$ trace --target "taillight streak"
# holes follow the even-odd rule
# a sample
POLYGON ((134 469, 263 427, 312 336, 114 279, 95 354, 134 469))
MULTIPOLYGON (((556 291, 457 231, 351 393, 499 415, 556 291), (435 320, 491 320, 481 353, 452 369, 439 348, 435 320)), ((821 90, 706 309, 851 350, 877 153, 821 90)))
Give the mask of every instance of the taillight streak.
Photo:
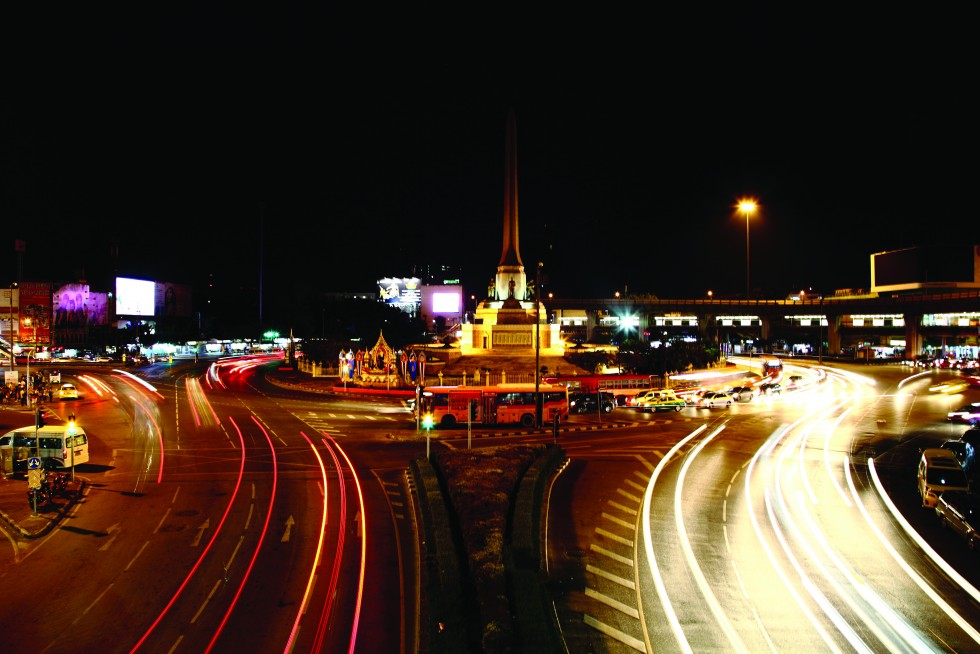
POLYGON ((268 530, 275 499, 278 477, 278 467, 275 449, 268 432, 253 415, 252 420, 260 429, 267 440, 270 450, 273 469, 273 475, 272 488, 265 521, 251 559, 225 614, 205 651, 212 652, 216 642, 227 623, 241 595, 255 564, 268 530))
POLYGON ((134 646, 131 650, 131 654, 139 649, 173 606, 183 592, 211 549, 220 534, 241 486, 244 473, 245 461, 245 445, 241 431, 233 419, 229 417, 230 422, 235 428, 239 438, 241 448, 240 465, 238 477, 235 487, 220 521, 203 551, 171 599, 139 641, 134 646))
POLYGON ((164 443, 162 430, 155 418, 149 410, 137 396, 131 395, 130 397, 136 405, 143 409, 158 434, 158 438, 160 451, 160 463, 158 472, 157 483, 161 483, 163 474, 164 464, 164 443))
POLYGON ((349 649, 349 653, 353 654, 355 647, 363 596, 366 565, 366 542, 368 532, 366 522, 366 515, 364 503, 364 497, 358 475, 348 456, 332 437, 328 435, 326 437, 343 457, 351 471, 357 490, 361 520, 361 555, 358 588, 357 597, 352 625, 349 649))
POLYGON ((332 611, 334 597, 342 561, 345 540, 346 510, 346 484, 338 457, 326 440, 322 439, 324 445, 331 457, 338 472, 338 490, 339 500, 338 533, 335 551, 334 564, 332 569, 325 602, 316 631, 316 637, 314 643, 313 651, 321 651, 330 616, 332 611))
POLYGON ((313 453, 317 460, 320 467, 323 486, 323 500, 321 514, 321 525, 316 552, 303 599, 300 603, 298 612, 285 647, 284 652, 290 652, 295 644, 295 640, 298 634, 300 621, 305 612, 316 577, 316 570, 319 566, 328 518, 328 492, 326 471, 322 458, 317 450, 315 445, 304 432, 299 432, 309 444, 313 453))

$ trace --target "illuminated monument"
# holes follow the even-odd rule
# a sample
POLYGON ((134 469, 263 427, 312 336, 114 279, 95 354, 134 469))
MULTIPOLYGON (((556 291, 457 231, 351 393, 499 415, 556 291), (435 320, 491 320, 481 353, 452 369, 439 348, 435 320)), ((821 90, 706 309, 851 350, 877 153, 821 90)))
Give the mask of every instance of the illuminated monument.
POLYGON ((462 325, 461 353, 465 355, 498 354, 517 355, 534 354, 536 350, 536 337, 540 333, 540 355, 563 356, 564 345, 560 338, 559 324, 548 324, 545 306, 535 301, 527 283, 526 273, 519 251, 519 237, 517 177, 516 128, 514 114, 510 111, 507 121, 505 151, 505 186, 502 254, 498 265, 493 287, 489 290, 491 295, 476 308, 474 323, 462 325))

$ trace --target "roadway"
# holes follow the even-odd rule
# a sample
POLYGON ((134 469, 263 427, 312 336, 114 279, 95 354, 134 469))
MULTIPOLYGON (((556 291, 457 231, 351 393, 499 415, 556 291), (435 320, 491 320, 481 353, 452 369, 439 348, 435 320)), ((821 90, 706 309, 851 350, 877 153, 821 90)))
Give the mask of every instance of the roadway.
MULTIPOLYGON (((109 369, 62 371, 82 389, 82 398, 70 406, 91 437, 91 462, 78 471, 86 484, 85 496, 44 536, 26 539, 5 529, 8 547, 0 547, 0 577, 5 599, 0 610, 6 652, 143 651, 424 651, 418 601, 421 590, 414 502, 405 472, 407 461, 426 450, 406 408, 397 399, 310 395, 268 384, 261 362, 214 367, 183 362, 143 367, 137 380, 109 369)), ((963 431, 942 420, 950 406, 967 398, 929 394, 930 377, 906 380, 911 373, 900 366, 847 369, 835 365, 824 380, 796 392, 721 409, 642 414, 623 408, 608 416, 576 416, 560 435, 570 463, 554 481, 548 509, 547 578, 569 650, 613 652, 788 649, 971 650, 979 644, 970 625, 979 624, 975 555, 918 507, 913 473, 918 449, 963 431)), ((550 433, 477 431, 472 445, 551 441, 550 433)), ((466 431, 438 432, 435 447, 467 447, 466 431)), ((62 416, 69 406, 56 402, 51 411, 62 416)), ((816 367, 800 371, 814 379, 816 367)))
POLYGON ((114 371, 63 371, 82 388, 82 398, 72 406, 91 439, 91 462, 77 471, 86 484, 84 497, 45 536, 27 540, 8 530, 9 548, 0 548, 4 600, 0 620, 17 639, 4 641, 5 652, 146 651, 417 651, 416 619, 403 620, 402 615, 417 616, 416 527, 404 464, 420 449, 405 406, 285 393, 261 380, 248 364, 211 371, 187 363, 142 368, 139 380, 114 371), (382 428, 397 424, 411 437, 396 438, 382 428))
POLYGON ((915 489, 917 449, 957 435, 965 428, 944 422, 950 404, 966 400, 928 393, 931 376, 908 381, 903 367, 879 368, 872 376, 832 371, 825 381, 806 389, 721 410, 686 409, 677 415, 638 416, 642 424, 618 433, 615 440, 589 437, 562 442, 572 461, 553 486, 549 527, 549 579, 569 651, 642 652, 725 650, 729 651, 971 651, 978 647, 980 569, 963 541, 941 530, 931 511, 921 509, 915 489))

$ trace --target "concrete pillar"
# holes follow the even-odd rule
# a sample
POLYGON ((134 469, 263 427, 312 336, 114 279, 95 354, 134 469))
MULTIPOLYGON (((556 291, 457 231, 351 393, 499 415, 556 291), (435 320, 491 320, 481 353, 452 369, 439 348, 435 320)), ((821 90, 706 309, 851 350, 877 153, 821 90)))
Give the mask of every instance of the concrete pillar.
POLYGON ((906 359, 911 359, 916 357, 922 353, 922 349, 923 339, 920 331, 922 319, 922 314, 917 314, 905 313, 903 316, 905 321, 906 359))
POLYGON ((828 322, 827 329, 827 347, 825 354, 834 356, 840 354, 842 347, 840 333, 841 316, 838 314, 830 314, 828 313, 826 317, 828 322))

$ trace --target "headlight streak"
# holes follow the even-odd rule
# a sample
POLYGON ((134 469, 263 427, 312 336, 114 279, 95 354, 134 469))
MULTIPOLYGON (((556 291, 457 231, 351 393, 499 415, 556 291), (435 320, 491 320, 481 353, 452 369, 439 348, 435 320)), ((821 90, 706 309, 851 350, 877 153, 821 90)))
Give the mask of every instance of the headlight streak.
MULTIPOLYGON (((329 627, 335 595, 344 553, 344 546, 346 538, 347 508, 347 502, 346 483, 343 476, 343 471, 335 451, 325 439, 320 439, 333 460, 333 464, 337 472, 338 493, 339 497, 338 532, 333 565, 327 590, 326 599, 321 611, 315 634, 314 645, 312 651, 319 652, 323 650, 323 642, 329 627)), ((326 494, 326 485, 324 490, 326 494)))
POLYGON ((932 376, 932 371, 925 371, 905 378, 900 381, 897 386, 900 388, 904 385, 921 377, 926 376, 932 376))
POLYGON ((238 434, 241 454, 239 471, 235 486, 224 512, 212 535, 200 556, 186 576, 174 595, 141 638, 130 651, 131 654, 137 651, 145 642, 150 635, 156 628, 176 602, 185 589, 212 548, 222 530, 240 489, 244 474, 245 460, 245 445, 242 433, 232 417, 228 418, 238 434))
POLYGON ((130 395, 130 399, 146 413, 147 417, 158 435, 158 439, 160 451, 160 463, 158 471, 157 484, 161 483, 163 474, 164 464, 164 451, 165 447, 164 443, 162 430, 157 422, 147 407, 141 402, 140 398, 134 395, 130 395))
MULTIPOLYGON (((835 421, 830 429, 828 429, 825 436, 823 449, 825 466, 827 474, 827 478, 831 481, 840 496, 846 507, 851 508, 851 500, 841 485, 836 474, 834 474, 831 454, 829 449, 833 434, 837 429, 842 421, 853 409, 852 406, 841 413, 835 421)), ((835 410, 843 406, 843 402, 833 409, 835 410)))
MULTIPOLYGON (((945 601, 898 553, 873 521, 859 497, 850 477, 850 466, 848 466, 848 480, 857 505, 862 514, 879 540, 893 558, 913 581, 932 599, 934 603, 976 642, 980 645, 980 633, 945 601)), ((961 588, 976 601, 980 601, 980 594, 974 586, 947 563, 912 527, 897 509, 885 490, 876 472, 873 459, 869 458, 868 463, 870 474, 879 497, 894 518, 906 533, 933 562, 961 588)))
MULTIPOLYGON (((764 457, 768 457, 772 450, 785 434, 803 419, 788 427, 782 427, 772 434, 763 447, 759 449, 750 461, 747 473, 744 478, 747 513, 754 532, 768 559, 787 590, 796 601, 800 609, 807 617, 816 631, 822 638, 830 650, 834 652, 841 652, 826 630, 806 603, 779 564, 771 547, 763 535, 752 500, 751 487, 751 481, 756 464, 764 457)), ((766 489, 764 501, 770 522, 774 523, 769 500, 768 489, 766 489)))
POLYGON ((218 372, 218 363, 212 363, 208 369, 207 379, 213 381, 219 385, 222 389, 226 389, 226 387, 220 379, 218 372))
POLYGON ((197 426, 220 426, 221 424, 219 417, 213 409, 199 381, 195 378, 188 378, 186 385, 189 404, 195 417, 195 422, 197 426), (197 406, 199 403, 202 407, 202 409, 206 409, 206 416, 207 420, 202 420, 201 415, 198 411, 197 406))
POLYGON ((363 598, 366 561, 367 537, 368 533, 367 526, 367 518, 364 503, 364 496, 359 478, 355 469, 346 453, 331 436, 326 435, 326 439, 341 453, 351 471, 357 490, 361 520, 361 552, 358 591, 354 614, 349 650, 349 654, 354 654, 363 598))
MULTIPOLYGON (((831 553, 824 537, 811 514, 802 493, 795 493, 798 512, 794 513, 785 501, 789 493, 783 488, 784 464, 787 471, 794 469, 787 461, 793 452, 793 448, 787 447, 780 452, 774 476, 775 482, 776 509, 769 514, 777 513, 781 517, 780 524, 784 526, 811 565, 815 567, 836 594, 885 646, 891 652, 901 651, 844 587, 832 576, 829 569, 819 558, 793 517, 800 514, 810 527, 810 531, 847 580, 853 580, 853 576, 841 566, 837 558, 831 553)), ((828 607, 834 612, 827 617, 840 629, 842 624, 846 624, 845 638, 857 648, 868 647, 838 611, 824 593, 804 570, 799 558, 791 552, 789 543, 779 526, 772 524, 786 555, 793 564, 803 584, 821 607, 828 607), (819 592, 819 598, 813 595, 819 592)), ((878 609, 881 603, 866 597, 878 609)), ((805 470, 796 466, 797 474, 805 474, 805 470)), ((858 592, 864 596, 862 585, 858 584, 858 592)), ((890 611, 885 606, 885 620, 890 611)), ((902 631, 900 619, 898 631, 902 631)))
POLYGON ((274 446, 268 431, 253 415, 252 419, 266 438, 269 447, 273 472, 272 485, 266 517, 256 546, 251 559, 233 597, 229 603, 227 610, 205 651, 211 652, 237 604, 249 578, 267 534, 275 502, 278 479, 278 463, 274 446))
POLYGON ((193 416, 195 425, 200 428, 201 422, 195 403, 194 396, 200 391, 199 384, 196 379, 188 379, 185 386, 187 397, 187 401, 193 416), (194 386, 198 388, 191 388, 194 386))
POLYGON ((90 388, 98 395, 102 397, 106 394, 115 395, 115 392, 107 385, 99 379, 88 375, 80 375, 78 378, 90 388))
POLYGON ((317 576, 316 574, 322 553, 328 517, 328 495, 326 469, 322 458, 315 445, 303 431, 299 432, 310 446, 320 468, 323 487, 323 499, 321 513, 321 523, 316 550, 303 599, 300 603, 298 612, 284 650, 286 653, 291 652, 295 644, 295 640, 299 632, 299 623, 306 612, 313 586, 317 576))
MULTIPOLYGON (((652 545, 652 528, 650 516, 653 489, 660 474, 675 454, 690 441, 707 428, 705 423, 673 446, 660 461, 649 481, 643 497, 642 510, 642 528, 644 536, 647 564, 654 582, 656 590, 675 638, 682 652, 693 654, 693 650, 687 640, 672 604, 667 594, 663 578, 659 571, 652 545)), ((645 620, 644 625, 645 641, 649 643, 649 636, 646 632, 645 620)))
POLYGON ((682 492, 687 472, 695 459, 707 444, 725 428, 724 423, 699 442, 691 452, 684 458, 684 462, 679 473, 674 496, 674 507, 675 523, 682 550, 689 568, 703 596, 707 602, 717 622, 733 647, 736 651, 748 653, 748 649, 731 624, 706 579, 690 544, 683 517, 682 492))
POLYGON ((113 372, 118 373, 118 376, 122 377, 124 381, 127 379, 139 384, 150 391, 156 394, 162 402, 164 399, 163 397, 156 388, 144 380, 128 372, 122 370, 114 369, 113 372))
MULTIPOLYGON (((856 651, 871 654, 873 650, 869 648, 827 598, 825 594, 815 585, 805 573, 797 558, 792 552, 780 526, 781 521, 777 518, 770 494, 770 490, 767 486, 764 492, 764 501, 771 528, 781 546, 786 557, 796 572, 798 580, 810 596, 822 610, 824 614, 835 626, 856 651)), ((829 635, 814 622, 815 626, 825 638, 825 642, 836 651, 840 650, 828 640, 829 635)), ((786 522, 791 524, 786 514, 785 505, 780 502, 781 512, 786 522)), ((810 615, 808 608, 806 613, 810 615)))

